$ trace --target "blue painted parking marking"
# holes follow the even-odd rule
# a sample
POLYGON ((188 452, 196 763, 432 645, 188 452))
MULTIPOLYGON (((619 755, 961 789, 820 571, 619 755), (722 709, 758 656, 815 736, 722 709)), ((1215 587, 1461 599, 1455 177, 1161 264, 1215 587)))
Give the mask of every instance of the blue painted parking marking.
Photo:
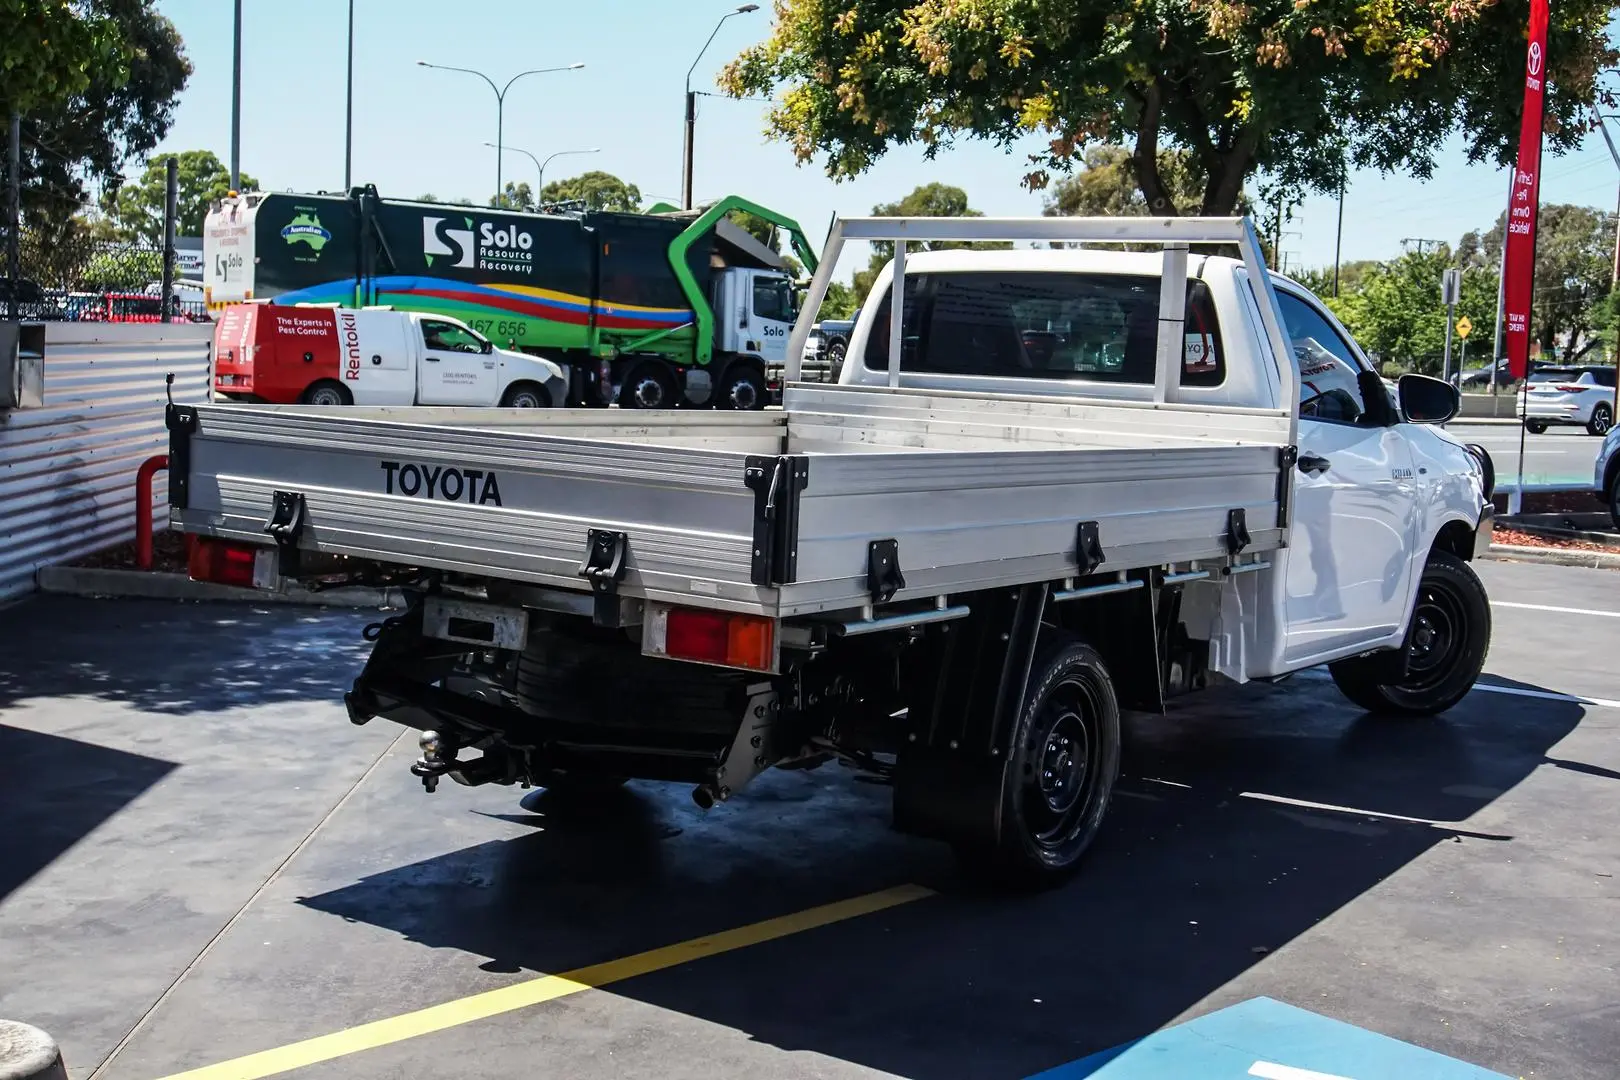
POLYGON ((1389 1080, 1509 1080, 1501 1074, 1262 996, 1041 1073, 1029 1080, 1236 1080, 1389 1080))

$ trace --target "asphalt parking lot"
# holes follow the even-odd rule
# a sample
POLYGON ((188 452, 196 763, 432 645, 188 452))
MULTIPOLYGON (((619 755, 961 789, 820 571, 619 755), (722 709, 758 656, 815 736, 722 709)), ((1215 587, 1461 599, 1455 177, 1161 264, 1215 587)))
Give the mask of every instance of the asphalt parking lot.
POLYGON ((36 598, 0 612, 0 1016, 36 1023, 58 1036, 75 1080, 87 1077, 747 1077, 1149 1078, 1614 1077, 1620 1015, 1619 868, 1620 574, 1549 566, 1484 563, 1497 623, 1485 685, 1441 721, 1401 722, 1360 715, 1319 675, 1191 697, 1168 718, 1133 718, 1126 769, 1108 825, 1080 878, 1035 896, 993 896, 962 884, 943 848, 888 832, 886 789, 854 783, 836 768, 767 775, 726 806, 702 814, 683 787, 641 783, 594 805, 449 784, 427 797, 407 770, 416 741, 387 722, 350 726, 338 698, 363 657, 365 613, 36 598), (1189 1066, 1176 1054, 1220 1052, 1248 1037, 1238 1066, 1189 1066))

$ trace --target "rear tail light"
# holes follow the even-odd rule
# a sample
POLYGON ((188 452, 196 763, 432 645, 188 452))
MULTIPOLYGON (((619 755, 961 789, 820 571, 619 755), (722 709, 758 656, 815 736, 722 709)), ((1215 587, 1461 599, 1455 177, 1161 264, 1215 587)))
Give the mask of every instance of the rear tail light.
POLYGON ((713 611, 653 604, 649 606, 643 638, 643 652, 652 655, 747 670, 768 671, 775 667, 775 625, 772 619, 756 615, 713 611))
POLYGON ((254 545, 234 543, 197 535, 193 542, 188 560, 188 573, 191 580, 248 588, 269 586, 275 575, 275 549, 254 545))
POLYGON ((1559 391, 1566 393, 1575 393, 1583 391, 1585 387, 1578 385, 1559 385, 1555 387, 1559 391))

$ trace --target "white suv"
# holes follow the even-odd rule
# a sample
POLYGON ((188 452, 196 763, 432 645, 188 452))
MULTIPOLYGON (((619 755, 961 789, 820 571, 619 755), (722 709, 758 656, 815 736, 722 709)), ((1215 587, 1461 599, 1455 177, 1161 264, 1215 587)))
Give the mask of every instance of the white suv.
POLYGON ((1609 367, 1585 367, 1553 368, 1549 367, 1531 373, 1520 396, 1520 415, 1530 433, 1543 433, 1551 424, 1583 425, 1591 435, 1604 436, 1614 425, 1615 370, 1609 367))

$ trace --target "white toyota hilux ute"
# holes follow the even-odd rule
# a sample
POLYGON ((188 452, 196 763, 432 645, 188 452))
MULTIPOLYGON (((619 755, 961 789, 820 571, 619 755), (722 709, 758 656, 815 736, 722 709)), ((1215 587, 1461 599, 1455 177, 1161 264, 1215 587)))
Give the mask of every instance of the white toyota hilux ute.
POLYGON ((1392 391, 1329 312, 1305 289, 1265 270, 1250 223, 1239 219, 864 219, 836 221, 790 345, 784 408, 757 413, 551 411, 534 414, 171 404, 171 522, 198 537, 194 573, 266 587, 321 573, 323 559, 408 588, 410 608, 367 629, 375 648, 344 700, 355 724, 379 717, 420 729, 422 782, 543 784, 560 794, 640 778, 690 782, 700 806, 724 800, 764 770, 841 762, 892 783, 897 828, 949 841, 969 866, 1007 880, 1047 879, 1072 871, 1101 827, 1119 765, 1121 710, 1163 711, 1167 700, 1215 683, 1273 679, 1323 663, 1352 702, 1370 711, 1423 717, 1455 706, 1475 684, 1490 641, 1490 604, 1469 564, 1492 527, 1490 458, 1437 428, 1458 410, 1456 390, 1438 380, 1404 375, 1392 391), (861 310, 838 385, 798 383, 798 358, 845 241, 891 240, 897 253, 861 310), (1039 242, 1041 249, 907 253, 913 241, 1039 242), (1160 254, 1044 248, 1052 242, 1157 243, 1160 254), (1237 257, 1194 256, 1191 245, 1219 245, 1237 257))

